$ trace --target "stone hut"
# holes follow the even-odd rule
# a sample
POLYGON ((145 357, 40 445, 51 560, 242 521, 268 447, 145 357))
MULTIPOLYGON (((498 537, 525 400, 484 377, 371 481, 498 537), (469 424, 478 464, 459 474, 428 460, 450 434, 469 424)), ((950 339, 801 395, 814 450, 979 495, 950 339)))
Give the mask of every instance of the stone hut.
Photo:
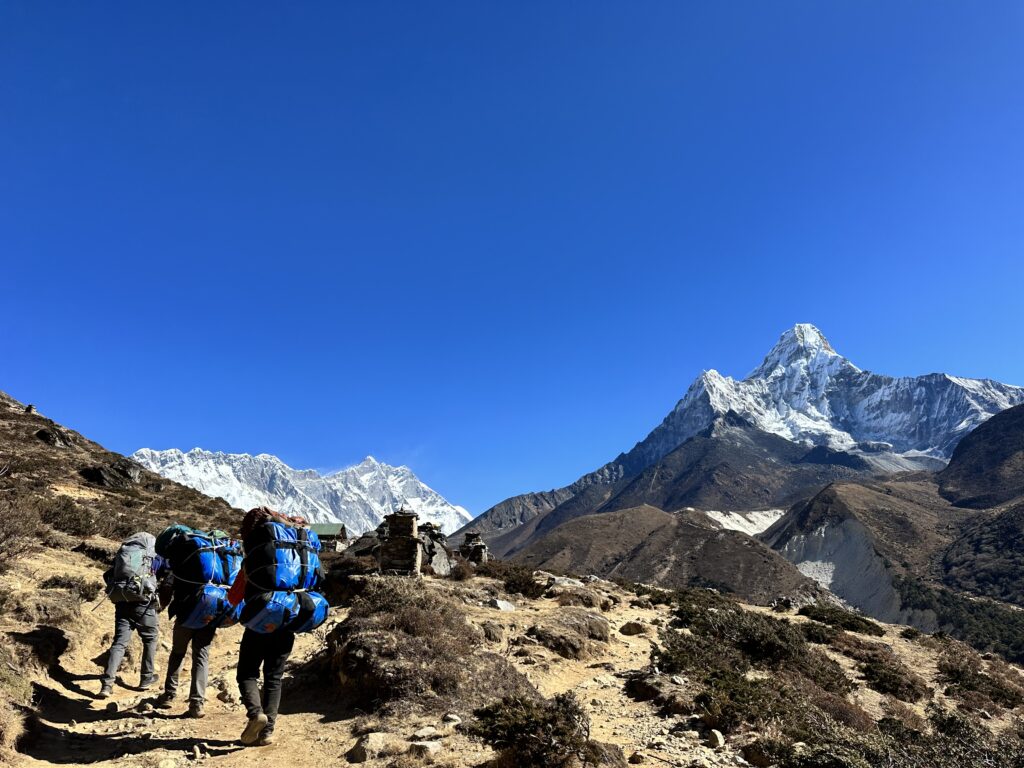
POLYGON ((381 572, 402 575, 416 575, 420 573, 422 562, 422 546, 419 538, 417 514, 400 510, 385 518, 380 534, 379 560, 381 572))
POLYGON ((471 531, 466 533, 463 541, 459 549, 460 555, 469 562, 477 565, 481 565, 487 562, 489 558, 489 551, 486 543, 479 532, 475 531, 471 531))

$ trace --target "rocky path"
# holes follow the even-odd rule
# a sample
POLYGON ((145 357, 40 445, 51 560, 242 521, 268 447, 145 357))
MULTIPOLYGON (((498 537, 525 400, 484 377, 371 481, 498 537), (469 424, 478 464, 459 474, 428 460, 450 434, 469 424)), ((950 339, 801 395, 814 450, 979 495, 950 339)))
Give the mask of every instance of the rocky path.
MULTIPOLYGON (((211 652, 211 681, 203 720, 185 718, 187 703, 182 690, 173 710, 154 710, 150 703, 159 690, 137 691, 139 643, 134 639, 112 699, 97 700, 101 657, 110 641, 113 611, 109 603, 84 606, 79 618, 66 631, 36 627, 34 637, 20 639, 36 648, 42 668, 34 683, 38 720, 14 767, 77 766, 156 768, 264 766, 335 766, 346 763, 353 747, 368 733, 386 734, 388 744, 381 755, 370 750, 363 764, 376 768, 393 765, 395 753, 410 750, 410 742, 426 740, 436 745, 422 751, 427 757, 400 765, 481 766, 493 756, 489 749, 468 739, 440 716, 383 720, 354 711, 341 700, 331 698, 331 686, 307 677, 305 662, 321 648, 326 631, 345 614, 339 610, 319 632, 298 637, 287 681, 273 746, 243 748, 237 741, 246 717, 237 699, 234 668, 241 628, 221 630, 211 652)), ((573 690, 591 714, 593 738, 619 745, 627 756, 639 753, 646 765, 702 766, 739 764, 729 751, 707 748, 699 735, 673 719, 657 717, 650 704, 635 702, 623 693, 623 674, 647 664, 657 625, 664 617, 660 609, 629 607, 626 593, 603 614, 611 629, 608 641, 596 643, 584 659, 566 659, 524 637, 528 627, 556 619, 563 610, 553 599, 517 600, 515 611, 487 607, 481 595, 498 590, 496 584, 477 579, 463 585, 427 580, 428 588, 460 592, 469 622, 499 626, 502 638, 493 649, 506 654, 546 696, 573 690), (619 630, 632 621, 637 634, 625 634, 619 630)), ((60 554, 63 572, 97 577, 96 565, 80 555, 60 554)), ((169 625, 164 618, 158 667, 165 665, 169 648, 169 625)), ((186 659, 182 677, 186 690, 190 661, 186 659)), ((31 573, 19 586, 33 590, 31 573)))

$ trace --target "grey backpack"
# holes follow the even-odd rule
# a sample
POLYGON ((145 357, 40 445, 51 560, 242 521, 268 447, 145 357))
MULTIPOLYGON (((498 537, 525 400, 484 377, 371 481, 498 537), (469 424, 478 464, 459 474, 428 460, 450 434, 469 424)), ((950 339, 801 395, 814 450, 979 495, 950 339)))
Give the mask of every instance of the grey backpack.
POLYGON ((151 533, 141 532, 132 535, 122 543, 115 556, 112 567, 104 575, 108 589, 108 596, 112 602, 149 603, 157 592, 157 581, 152 569, 155 557, 155 538, 151 533))

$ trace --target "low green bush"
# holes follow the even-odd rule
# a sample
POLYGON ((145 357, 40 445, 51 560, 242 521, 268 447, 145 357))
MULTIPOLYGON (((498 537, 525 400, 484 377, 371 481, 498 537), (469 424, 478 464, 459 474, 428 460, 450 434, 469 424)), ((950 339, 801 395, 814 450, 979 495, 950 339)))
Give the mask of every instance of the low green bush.
POLYGON ((864 617, 836 606, 822 603, 803 606, 799 609, 798 614, 827 625, 848 631, 880 637, 885 635, 885 631, 879 624, 864 617))
POLYGON ((592 765, 605 764, 607 747, 590 740, 590 720, 574 693, 568 692, 546 699, 517 696, 508 697, 474 712, 474 720, 467 729, 470 735, 477 738, 511 759, 519 768, 564 768, 575 764, 592 765))

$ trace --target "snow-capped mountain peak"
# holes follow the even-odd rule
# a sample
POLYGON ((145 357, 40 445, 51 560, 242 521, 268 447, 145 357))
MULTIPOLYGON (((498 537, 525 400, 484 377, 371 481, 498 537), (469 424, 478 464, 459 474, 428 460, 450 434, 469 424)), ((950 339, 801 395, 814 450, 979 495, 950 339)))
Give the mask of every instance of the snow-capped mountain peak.
POLYGON ((379 525, 384 516, 400 508, 416 512, 423 521, 436 522, 447 534, 457 529, 472 517, 464 508, 454 505, 420 481, 408 467, 392 467, 369 456, 357 465, 323 475, 315 470, 295 470, 273 455, 230 454, 194 448, 186 453, 176 449, 157 451, 144 448, 132 455, 137 462, 163 476, 194 488, 208 495, 221 497, 234 506, 245 509, 265 505, 286 513, 301 515, 311 522, 344 522, 350 533, 361 533, 379 525))
POLYGON ((843 368, 859 371, 852 363, 837 353, 823 333, 813 325, 805 323, 795 325, 782 334, 779 340, 762 362, 747 378, 763 378, 774 375, 785 375, 785 372, 803 370, 826 370, 833 371, 843 368))

